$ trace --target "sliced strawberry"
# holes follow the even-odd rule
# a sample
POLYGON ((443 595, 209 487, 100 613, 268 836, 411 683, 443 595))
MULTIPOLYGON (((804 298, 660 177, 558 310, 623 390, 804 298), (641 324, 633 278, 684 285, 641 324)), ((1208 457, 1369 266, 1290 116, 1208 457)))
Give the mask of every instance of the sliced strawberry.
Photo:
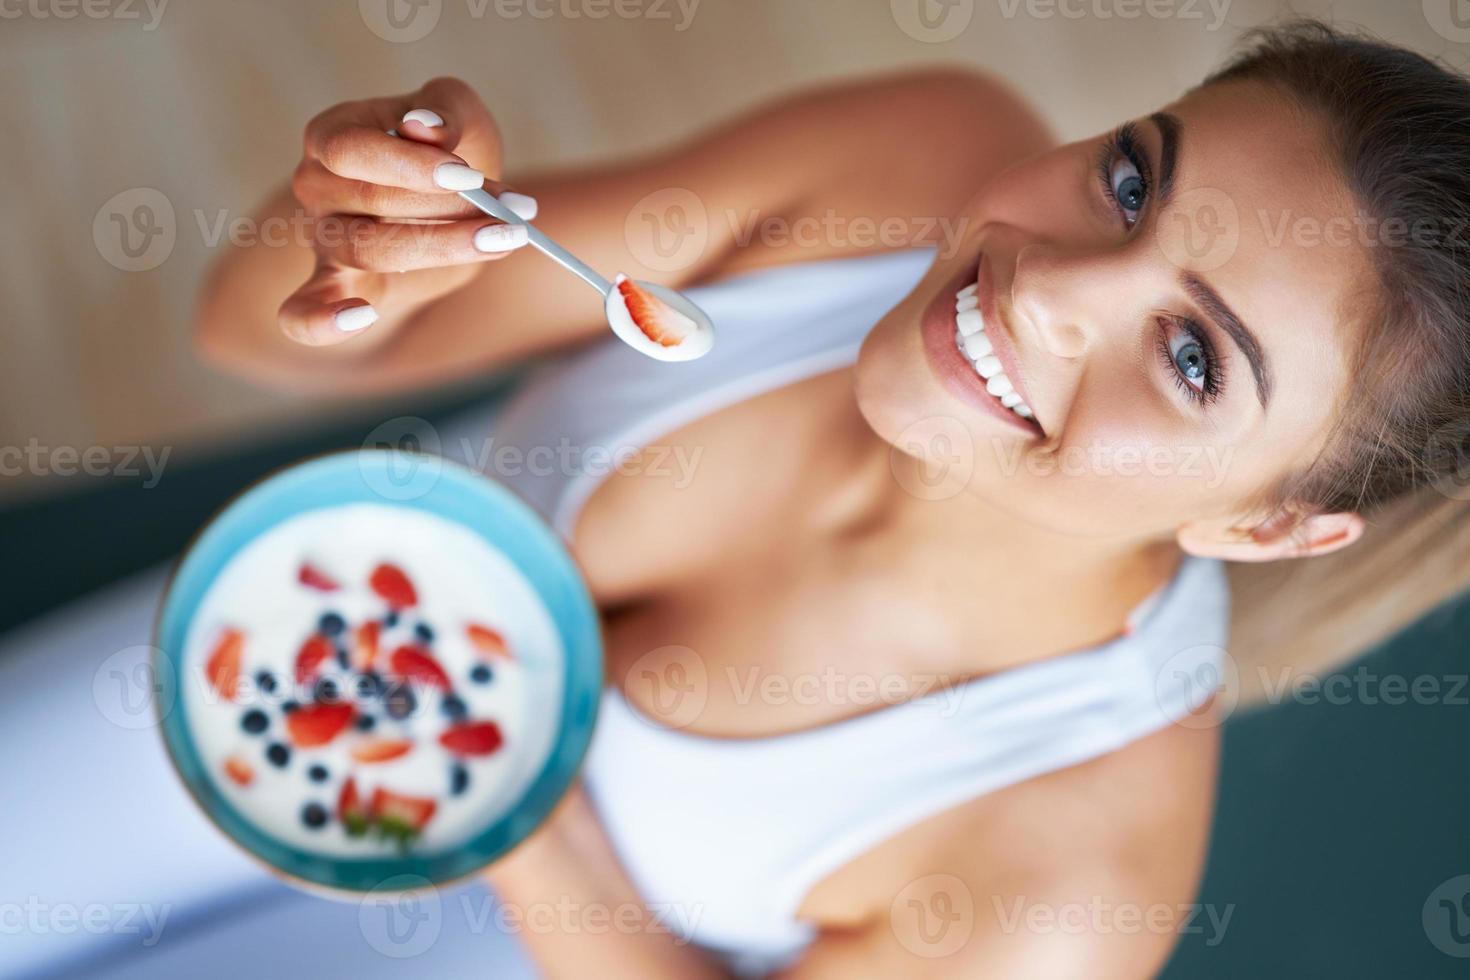
POLYGON ((354 745, 350 751, 352 758, 358 762, 370 764, 388 761, 405 755, 412 749, 414 744, 411 740, 379 738, 364 740, 354 745))
POLYGON ((379 787, 374 790, 369 809, 370 817, 382 823, 392 822, 401 824, 415 831, 422 829, 432 817, 437 807, 435 799, 408 796, 379 787))
POLYGON ((381 632, 381 624, 374 620, 363 623, 354 632, 354 641, 352 655, 352 665, 355 670, 364 672, 372 669, 378 655, 381 632))
POLYGON ((286 715, 286 725, 291 741, 299 747, 310 747, 324 745, 330 742, 352 723, 356 712, 352 704, 322 703, 310 703, 286 715))
POLYGON ((417 604, 416 591, 406 574, 396 566, 386 562, 377 566, 370 575, 370 587, 394 609, 408 608, 417 604))
POLYGON ((476 623, 468 623, 465 628, 466 634, 471 643, 480 654, 488 658, 495 658, 512 659, 507 643, 501 633, 489 627, 476 623))
POLYGON ((354 778, 349 776, 343 786, 337 801, 336 815, 343 824, 346 831, 350 836, 359 836, 365 833, 370 819, 358 793, 354 778))
POLYGON ((632 320, 649 339, 665 347, 678 346, 688 336, 690 324, 687 318, 670 307, 666 303, 631 280, 620 276, 616 284, 632 320))
POLYGON ((323 664, 335 653, 333 645, 325 636, 318 634, 308 638, 300 648, 296 657, 294 671, 297 684, 307 684, 313 680, 323 664))
POLYGON ((254 769, 247 763, 238 757, 232 756, 225 760, 223 767, 226 774, 232 781, 241 786, 248 786, 254 778, 254 769))
POLYGON ((221 634, 206 664, 206 678, 215 691, 225 698, 232 701, 236 699, 241 656, 245 636, 238 630, 226 628, 221 634))
POLYGON ((446 690, 450 689, 451 683, 447 674, 435 659, 420 647, 412 645, 404 645, 397 648, 390 657, 389 666, 391 671, 404 679, 434 686, 446 690))
POLYGON ((340 586, 335 580, 319 569, 308 562, 302 564, 298 572, 298 581, 305 586, 321 591, 328 592, 339 590, 340 586))
POLYGON ((442 733, 439 738, 441 745, 454 754, 462 756, 482 756, 491 754, 501 747, 503 740, 500 730, 494 722, 467 722, 452 726, 442 733))

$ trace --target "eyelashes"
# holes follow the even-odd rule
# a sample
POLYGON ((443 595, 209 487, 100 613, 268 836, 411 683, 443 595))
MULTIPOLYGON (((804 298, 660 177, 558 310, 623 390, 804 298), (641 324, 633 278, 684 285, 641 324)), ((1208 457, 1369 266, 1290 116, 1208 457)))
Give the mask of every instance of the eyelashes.
MULTIPOLYGON (((1220 357, 1207 329, 1191 317, 1162 313, 1158 318, 1157 352, 1170 379, 1195 404, 1204 407, 1216 401, 1225 388, 1226 361, 1220 357), (1181 369, 1171 339, 1171 332, 1176 330, 1184 335, 1186 342, 1196 345, 1204 361, 1202 377, 1192 381, 1181 369)), ((1129 121, 1118 128, 1104 140, 1097 154, 1095 171, 1104 198, 1128 230, 1132 230, 1152 198, 1154 183, 1152 171, 1136 125, 1129 121), (1134 171, 1118 181, 1120 167, 1126 163, 1134 171)))
POLYGON ((1159 331, 1156 349, 1171 379, 1193 401, 1202 406, 1213 403, 1224 389, 1227 362, 1217 354, 1217 348, 1204 327, 1190 317, 1162 313, 1158 318, 1159 331), (1198 346, 1204 358, 1204 372, 1199 387, 1190 382, 1179 366, 1176 353, 1170 341, 1170 325, 1183 332, 1190 343, 1198 346))
POLYGON ((1104 197, 1128 228, 1132 228, 1139 217, 1129 218, 1127 212, 1132 210, 1140 213, 1152 195, 1153 179, 1147 156, 1142 149, 1137 127, 1133 122, 1121 126, 1108 137, 1100 148, 1095 163, 1096 174, 1104 197), (1115 184, 1115 166, 1123 160, 1134 168, 1139 184, 1137 206, 1131 206, 1123 201, 1115 184))

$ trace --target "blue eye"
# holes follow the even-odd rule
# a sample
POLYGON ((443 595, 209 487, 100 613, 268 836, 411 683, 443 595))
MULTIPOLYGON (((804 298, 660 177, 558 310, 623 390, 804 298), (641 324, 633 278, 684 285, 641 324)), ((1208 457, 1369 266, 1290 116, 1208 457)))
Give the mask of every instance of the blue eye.
POLYGON ((1176 368, 1183 377, 1202 390, 1208 373, 1206 353, 1196 341, 1190 339, 1176 345, 1172 341, 1170 347, 1172 359, 1176 368))
POLYGON ((1139 219, 1150 195, 1151 181, 1147 161, 1142 152, 1135 126, 1129 122, 1104 141, 1096 165, 1097 173, 1104 196, 1121 217, 1126 227, 1131 229, 1139 219))
POLYGON ((1110 187, 1115 201, 1124 214, 1125 220, 1130 226, 1137 221, 1147 197, 1147 187, 1136 166, 1126 159, 1120 159, 1112 167, 1110 173, 1110 187))
POLYGON ((1187 318, 1161 315, 1158 319, 1160 328, 1158 352, 1172 379, 1189 397, 1202 404, 1213 401, 1223 389, 1225 364, 1215 356, 1213 346, 1203 328, 1187 318))

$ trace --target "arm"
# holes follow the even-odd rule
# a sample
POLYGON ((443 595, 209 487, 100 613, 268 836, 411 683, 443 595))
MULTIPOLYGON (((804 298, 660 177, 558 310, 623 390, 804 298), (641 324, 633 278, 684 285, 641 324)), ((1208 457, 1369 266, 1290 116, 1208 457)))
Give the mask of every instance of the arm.
MULTIPOLYGON (((335 106, 308 125, 304 157, 289 189, 279 190, 256 219, 304 217, 325 241, 231 248, 215 263, 195 320, 197 345, 212 362, 263 381, 331 390, 379 390, 427 384, 475 374, 535 353, 601 336, 605 328, 597 294, 541 255, 479 253, 472 244, 475 231, 492 222, 431 180, 435 165, 460 159, 493 177, 500 172, 500 142, 491 116, 467 85, 443 78, 410 95, 335 106), (380 315, 370 328, 347 338, 329 328, 331 311, 366 300, 380 315), (432 108, 447 120, 442 130, 403 125, 404 141, 382 136, 409 108, 432 108), (373 218, 440 220, 441 226, 392 225, 373 218)), ((750 234, 755 222, 831 213, 877 221, 890 216, 952 216, 974 188, 977 174, 1037 147, 1044 134, 1026 109, 1004 87, 980 75, 932 72, 836 86, 763 107, 665 152, 609 167, 517 179, 514 188, 539 200, 538 227, 607 275, 617 271, 678 287, 717 276, 736 252, 766 252, 770 262, 799 261, 861 250, 860 243, 840 241, 781 248, 750 234), (666 260, 648 247, 661 202, 639 203, 657 193, 696 204, 694 244, 666 260)))
POLYGON ((670 932, 664 919, 645 906, 616 858, 581 787, 577 785, 558 805, 552 816, 536 833, 490 869, 486 876, 512 921, 524 920, 517 932, 546 980, 580 980, 593 976, 616 980, 726 980, 727 974, 715 960, 670 932), (534 912, 551 907, 565 910, 555 916, 537 916, 534 912))

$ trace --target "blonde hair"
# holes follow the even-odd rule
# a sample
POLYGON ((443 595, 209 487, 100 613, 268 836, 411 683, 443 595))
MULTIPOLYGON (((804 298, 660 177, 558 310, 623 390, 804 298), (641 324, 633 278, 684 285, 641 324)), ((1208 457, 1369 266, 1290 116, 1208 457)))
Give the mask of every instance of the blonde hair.
POLYGON ((1250 32, 1247 47, 1201 86, 1246 79, 1268 83, 1322 120, 1339 166, 1360 207, 1376 218, 1400 221, 1415 234, 1396 244, 1378 241, 1371 250, 1378 281, 1362 284, 1372 298, 1354 311, 1366 321, 1353 384, 1325 451, 1271 492, 1272 511, 1294 513, 1357 511, 1369 524, 1363 539, 1338 553, 1300 561, 1231 567, 1235 609, 1230 650, 1246 700, 1258 700, 1295 674, 1320 674, 1387 637, 1470 586, 1470 349, 1470 202, 1470 80, 1443 64, 1361 34, 1345 33, 1310 19, 1250 32))

